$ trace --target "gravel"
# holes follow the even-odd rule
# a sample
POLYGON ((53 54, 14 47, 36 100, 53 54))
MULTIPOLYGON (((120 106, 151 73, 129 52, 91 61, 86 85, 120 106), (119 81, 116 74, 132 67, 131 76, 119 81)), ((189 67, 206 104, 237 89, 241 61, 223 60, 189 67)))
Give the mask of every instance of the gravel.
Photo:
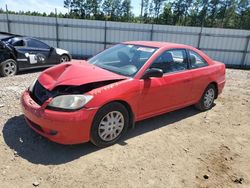
POLYGON ((107 148, 100 149, 88 143, 70 146, 61 145, 51 142, 32 131, 25 123, 20 106, 20 95, 40 73, 27 73, 7 78, 0 78, 0 160, 0 183, 1 187, 30 187, 34 186, 47 187, 122 187, 234 187, 238 185, 245 187, 250 187, 250 110, 250 71, 227 69, 227 83, 222 95, 215 101, 216 105, 209 111, 200 113, 192 107, 187 108, 136 123, 135 129, 129 130, 126 137, 119 143, 107 148))

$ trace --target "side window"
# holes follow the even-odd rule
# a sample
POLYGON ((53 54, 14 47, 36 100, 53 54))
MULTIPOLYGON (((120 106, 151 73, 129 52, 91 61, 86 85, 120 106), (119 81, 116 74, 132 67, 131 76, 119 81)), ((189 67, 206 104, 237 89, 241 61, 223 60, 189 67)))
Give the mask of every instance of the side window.
POLYGON ((163 70, 163 73, 168 73, 181 71, 187 69, 187 59, 185 50, 181 49, 177 49, 173 50, 168 50, 164 52, 151 64, 150 68, 158 68, 163 70))
POLYGON ((17 47, 21 47, 24 46, 24 41, 23 40, 19 40, 19 41, 13 43, 13 46, 17 47))
POLYGON ((27 46, 31 48, 36 48, 49 49, 49 46, 44 43, 34 39, 29 39, 27 42, 27 46))
POLYGON ((189 50, 190 60, 190 64, 191 68, 197 68, 207 66, 208 64, 200 55, 193 51, 189 50))

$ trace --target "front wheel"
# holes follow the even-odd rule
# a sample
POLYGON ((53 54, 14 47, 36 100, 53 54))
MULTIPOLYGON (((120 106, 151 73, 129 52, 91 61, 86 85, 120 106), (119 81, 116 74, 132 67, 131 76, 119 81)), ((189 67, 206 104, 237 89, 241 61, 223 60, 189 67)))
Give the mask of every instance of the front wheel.
POLYGON ((101 108, 97 113, 94 118, 94 120, 91 129, 91 142, 95 145, 99 147, 104 147, 109 146, 117 142, 126 131, 128 127, 129 123, 129 114, 125 106, 117 102, 113 102, 113 103, 108 104, 101 108))
POLYGON ((216 94, 216 90, 214 85, 212 84, 210 84, 206 89, 203 94, 200 100, 200 101, 194 106, 198 109, 202 111, 205 111, 211 109, 213 106, 216 94))
POLYGON ((65 55, 62 55, 60 58, 60 63, 63 63, 71 61, 70 60, 69 56, 65 55))
POLYGON ((0 64, 0 75, 4 77, 16 75, 17 71, 17 65, 16 61, 12 59, 9 59, 5 61, 0 64))

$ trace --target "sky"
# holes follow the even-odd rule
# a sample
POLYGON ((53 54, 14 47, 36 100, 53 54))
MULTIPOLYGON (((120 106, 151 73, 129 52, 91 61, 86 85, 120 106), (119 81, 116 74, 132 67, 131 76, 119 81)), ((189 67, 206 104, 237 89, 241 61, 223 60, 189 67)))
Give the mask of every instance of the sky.
MULTIPOLYGON (((15 11, 35 11, 43 13, 44 12, 49 13, 55 10, 56 7, 58 12, 66 13, 67 11, 67 9, 63 7, 63 0, 0 0, 0 8, 5 9, 5 5, 7 4, 8 8, 8 10, 15 11)), ((131 0, 133 9, 132 9, 134 14, 137 16, 140 14, 140 6, 141 0, 131 0)))

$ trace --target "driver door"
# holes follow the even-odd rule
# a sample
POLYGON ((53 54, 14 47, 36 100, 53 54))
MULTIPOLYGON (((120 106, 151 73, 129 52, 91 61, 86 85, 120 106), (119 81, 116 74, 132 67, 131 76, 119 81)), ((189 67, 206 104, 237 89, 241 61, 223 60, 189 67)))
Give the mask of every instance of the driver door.
POLYGON ((164 75, 160 78, 152 78, 143 80, 143 79, 140 80, 141 84, 142 92, 141 90, 142 96, 141 100, 139 103, 139 114, 140 118, 145 118, 153 115, 162 113, 176 109, 184 106, 189 103, 190 94, 192 86, 191 76, 188 70, 188 65, 187 54, 185 49, 176 49, 170 50, 164 52, 151 64, 150 68, 158 68, 163 70, 164 75))
POLYGON ((48 60, 50 53, 50 47, 44 43, 38 40, 32 38, 28 38, 27 41, 27 47, 29 59, 29 62, 31 66, 45 66, 49 64, 50 64, 48 60))

